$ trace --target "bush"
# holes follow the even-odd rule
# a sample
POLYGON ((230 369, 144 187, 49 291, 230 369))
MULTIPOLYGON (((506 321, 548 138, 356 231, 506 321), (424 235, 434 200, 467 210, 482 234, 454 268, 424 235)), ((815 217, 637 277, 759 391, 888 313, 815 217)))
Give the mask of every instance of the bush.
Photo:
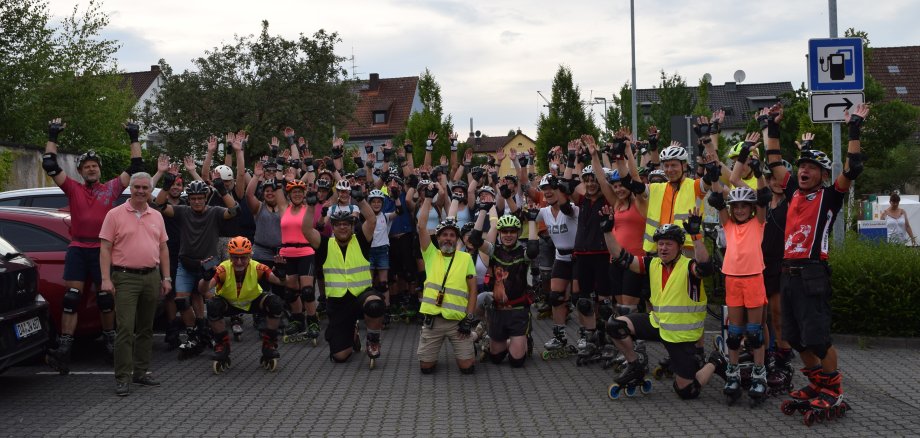
POLYGON ((834 333, 840 333, 879 336, 912 337, 920 336, 920 252, 915 248, 858 239, 855 234, 849 234, 843 247, 835 246, 830 252, 830 263, 832 270, 833 297, 831 303, 834 314, 832 329, 834 333))

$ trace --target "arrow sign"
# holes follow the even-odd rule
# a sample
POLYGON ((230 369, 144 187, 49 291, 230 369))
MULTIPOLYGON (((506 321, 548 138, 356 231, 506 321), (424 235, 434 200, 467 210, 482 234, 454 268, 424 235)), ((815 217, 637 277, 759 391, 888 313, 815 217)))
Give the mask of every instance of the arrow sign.
POLYGON ((861 93, 812 93, 810 100, 810 113, 812 121, 816 123, 821 123, 844 122, 844 111, 851 111, 854 106, 864 102, 864 95, 861 93))

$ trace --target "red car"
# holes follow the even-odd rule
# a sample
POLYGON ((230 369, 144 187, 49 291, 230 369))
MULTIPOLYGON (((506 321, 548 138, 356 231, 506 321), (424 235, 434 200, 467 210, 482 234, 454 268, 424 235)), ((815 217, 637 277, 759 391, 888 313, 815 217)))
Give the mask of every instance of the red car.
MULTIPOLYGON (((67 290, 63 280, 64 260, 70 240, 70 213, 56 209, 13 207, 0 207, 0 235, 33 260, 37 266, 39 279, 38 291, 49 304, 50 314, 55 330, 60 333, 63 297, 67 290)), ((96 336, 102 332, 100 316, 95 299, 96 295, 95 286, 88 277, 81 295, 81 302, 78 309, 79 319, 74 335, 79 336, 96 336)))

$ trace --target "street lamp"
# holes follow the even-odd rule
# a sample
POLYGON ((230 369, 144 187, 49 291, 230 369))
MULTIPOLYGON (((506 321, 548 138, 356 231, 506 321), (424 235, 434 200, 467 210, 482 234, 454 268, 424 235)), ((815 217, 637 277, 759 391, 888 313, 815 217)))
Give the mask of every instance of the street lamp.
POLYGON ((607 117, 608 116, 607 111, 607 101, 605 97, 595 97, 595 102, 598 103, 603 104, 604 108, 604 121, 605 133, 609 133, 609 129, 607 117))

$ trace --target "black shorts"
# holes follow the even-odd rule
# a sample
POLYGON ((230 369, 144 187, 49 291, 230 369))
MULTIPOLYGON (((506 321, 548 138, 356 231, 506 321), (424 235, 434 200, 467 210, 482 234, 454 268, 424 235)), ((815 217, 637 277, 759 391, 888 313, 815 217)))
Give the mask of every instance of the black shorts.
POLYGON ((286 276, 312 276, 314 272, 315 255, 307 255, 309 256, 295 257, 285 257, 286 266, 285 269, 286 276))
POLYGON ((652 326, 650 320, 649 314, 641 313, 633 313, 626 316, 632 323, 635 330, 635 337, 640 340, 661 342, 667 351, 670 359, 670 369, 677 375, 686 379, 694 379, 699 367, 696 354, 697 350, 695 342, 689 342, 673 343, 665 341, 661 338, 659 329, 652 326))
POLYGON ((251 302, 249 310, 245 310, 241 308, 234 306, 226 299, 220 296, 215 296, 210 299, 213 300, 218 300, 222 301, 221 305, 223 309, 222 317, 227 317, 236 316, 242 314, 257 314, 265 316, 270 316, 261 309, 262 303, 270 295, 264 292, 263 292, 251 302))
POLYGON ((89 248, 70 246, 67 250, 65 255, 64 270, 63 277, 64 281, 77 281, 84 282, 90 278, 98 288, 101 284, 101 273, 99 260, 100 254, 100 248, 89 248))
POLYGON ((569 281, 573 280, 573 268, 574 262, 570 261, 565 261, 556 259, 553 264, 551 278, 554 279, 563 279, 569 281))
POLYGON ((368 290, 356 297, 349 293, 337 298, 327 297, 327 312, 329 323, 325 332, 325 340, 329 343, 330 353, 334 354, 352 348, 356 322, 364 318, 363 307, 365 300, 372 295, 378 295, 372 290, 368 290))
POLYGON ((770 262, 765 264, 765 268, 763 271, 764 282, 766 293, 768 297, 773 296, 779 293, 781 289, 781 282, 780 280, 782 268, 782 261, 774 263, 770 262))
POLYGON ((830 301, 831 296, 830 269, 825 262, 811 264, 791 266, 784 265, 781 276, 782 322, 783 338, 791 344, 799 348, 807 348, 811 346, 826 346, 831 344, 830 332, 832 316, 830 301))
POLYGON ((633 272, 628 269, 624 269, 611 263, 609 270, 612 294, 615 296, 621 295, 638 298, 643 298, 643 282, 646 289, 648 289, 648 277, 633 272))
POLYGON ((610 257, 608 253, 601 254, 581 254, 574 257, 574 274, 579 283, 579 289, 581 294, 608 297, 612 295, 611 279, 609 273, 610 261, 610 257))
POLYGON ((526 336, 530 331, 530 309, 528 305, 521 309, 510 309, 504 310, 496 309, 492 309, 490 314, 488 332, 489 336, 492 341, 503 342, 511 337, 526 336))
POLYGON ((418 249, 414 233, 406 233, 396 237, 390 236, 390 266, 389 275, 393 276, 397 276, 405 280, 413 280, 417 271, 415 252, 420 250, 418 249), (415 243, 415 248, 412 247, 415 243))

